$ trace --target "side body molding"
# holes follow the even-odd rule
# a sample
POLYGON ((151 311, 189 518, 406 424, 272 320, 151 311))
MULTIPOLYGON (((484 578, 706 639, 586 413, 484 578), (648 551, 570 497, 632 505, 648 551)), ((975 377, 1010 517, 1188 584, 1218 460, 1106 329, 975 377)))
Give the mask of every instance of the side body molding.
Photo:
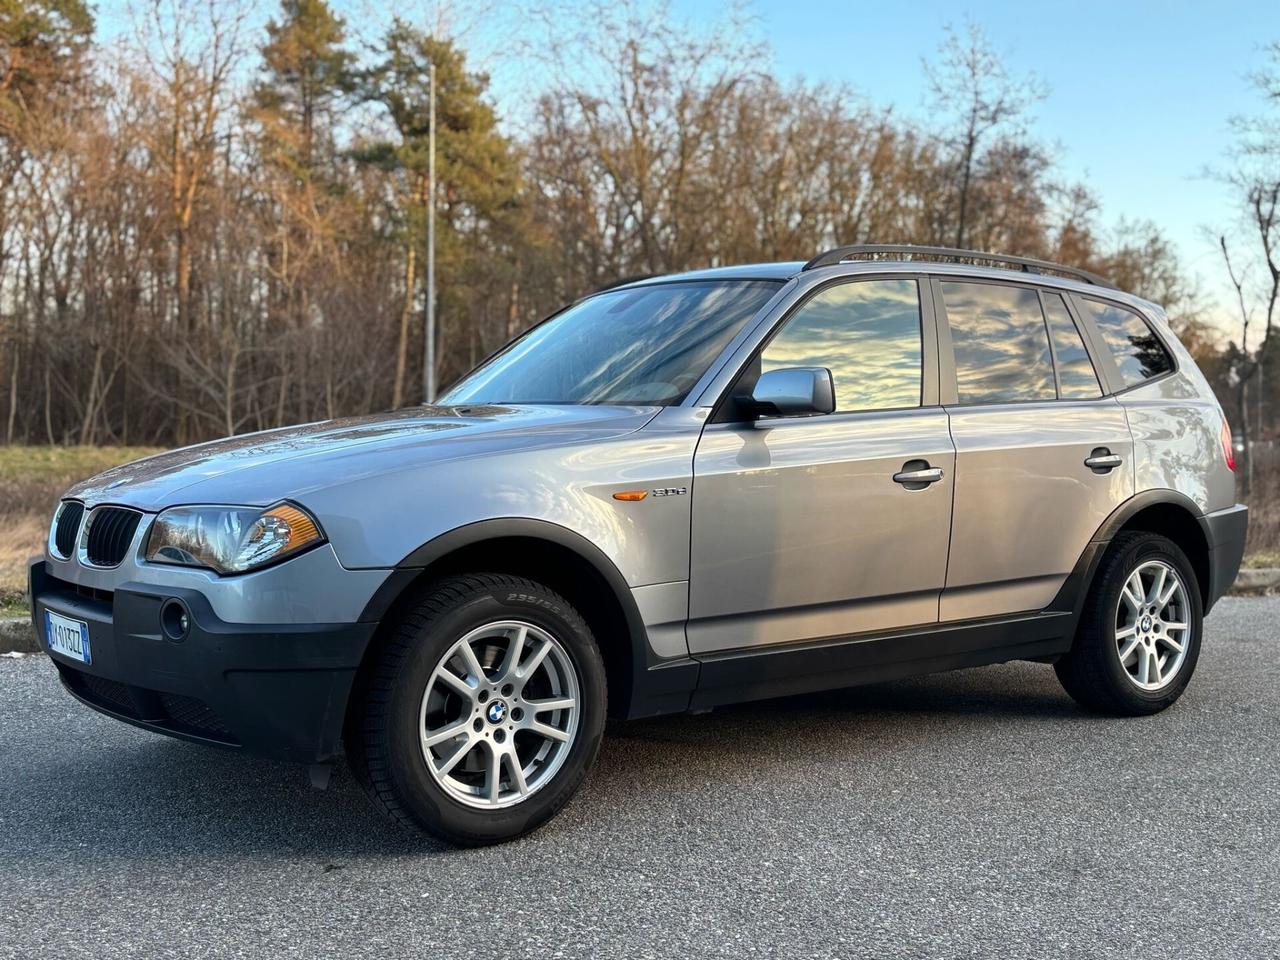
MULTIPOLYGON (((628 632, 630 675, 625 703, 612 705, 616 715, 628 719, 672 713, 771 696, 779 696, 1014 659, 1052 660, 1069 649, 1088 590, 1103 554, 1120 529, 1142 511, 1152 507, 1174 507, 1197 525, 1209 549, 1205 584, 1206 610, 1219 595, 1216 551, 1243 550, 1243 507, 1206 516, 1190 498, 1169 488, 1138 493, 1116 508, 1096 531, 1056 596, 1044 610, 1007 617, 929 626, 912 630, 828 638, 822 641, 692 657, 661 658, 654 653, 637 598, 614 562, 597 546, 578 533, 548 521, 518 518, 484 520, 458 527, 429 541, 404 558, 365 609, 362 621, 379 621, 400 593, 433 564, 457 550, 496 539, 527 538, 569 549, 598 573, 623 612, 628 632), (1215 522, 1228 536, 1215 535, 1215 522)), ((1221 563, 1233 573, 1238 562, 1227 557, 1221 563)))

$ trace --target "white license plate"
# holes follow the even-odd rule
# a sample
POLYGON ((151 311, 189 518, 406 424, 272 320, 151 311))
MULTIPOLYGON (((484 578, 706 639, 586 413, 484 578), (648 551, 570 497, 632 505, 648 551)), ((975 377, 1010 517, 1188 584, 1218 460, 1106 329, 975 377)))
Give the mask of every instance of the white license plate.
POLYGON ((87 664, 91 663, 91 656, 88 627, 87 623, 46 610, 45 614, 47 639, 50 650, 87 664))

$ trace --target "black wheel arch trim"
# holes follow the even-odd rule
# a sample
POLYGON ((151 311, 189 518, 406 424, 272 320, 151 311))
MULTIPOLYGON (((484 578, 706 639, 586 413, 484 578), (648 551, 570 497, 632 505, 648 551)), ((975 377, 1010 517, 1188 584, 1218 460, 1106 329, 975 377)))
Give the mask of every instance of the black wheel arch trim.
MULTIPOLYGON (((1086 546, 1079 559, 1047 610, 1080 612, 1106 548, 1120 530, 1142 511, 1157 506, 1170 506, 1179 508, 1198 524, 1208 549, 1209 581, 1200 585, 1203 607, 1206 614, 1234 579, 1235 571, 1231 569, 1229 577, 1223 575, 1231 564, 1228 558, 1217 557, 1217 538, 1212 520, 1213 514, 1206 515, 1194 501, 1176 490, 1162 488, 1143 491, 1124 501, 1107 517, 1086 546)), ((1239 559, 1233 565, 1238 567, 1239 559)))
POLYGON ((1204 513, 1196 503, 1184 494, 1172 489, 1160 489, 1141 491, 1118 506, 1102 525, 1092 539, 1095 542, 1109 542, 1123 526, 1138 513, 1153 506, 1169 505, 1182 508, 1204 528, 1204 513))
POLYGON ((611 558, 598 546, 579 533, 553 522, 531 518, 493 518, 465 524, 438 535, 406 555, 396 566, 366 605, 360 619, 367 622, 381 620, 404 590, 434 563, 461 549, 493 540, 519 538, 543 541, 571 551, 592 567, 609 587, 621 610, 628 629, 632 666, 632 679, 629 703, 618 706, 621 715, 630 718, 685 710, 698 679, 699 665, 691 658, 661 659, 652 654, 645 625, 628 582, 611 558))

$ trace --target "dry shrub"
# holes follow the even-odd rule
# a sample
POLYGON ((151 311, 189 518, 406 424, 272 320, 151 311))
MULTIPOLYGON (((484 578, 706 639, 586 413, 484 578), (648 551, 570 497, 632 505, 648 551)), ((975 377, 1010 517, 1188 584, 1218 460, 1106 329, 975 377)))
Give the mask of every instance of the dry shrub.
POLYGON ((17 599, 26 591, 27 561, 42 552, 52 513, 61 493, 73 483, 114 466, 157 452, 150 448, 112 447, 40 447, 0 446, 0 604, 17 599))
POLYGON ((5 533, 0 539, 0 603, 17 600, 26 591, 27 566, 30 559, 40 554, 49 528, 49 518, 34 514, 0 515, 0 528, 5 533))
POLYGON ((1250 507, 1249 530, 1246 554, 1280 554, 1280 451, 1269 445, 1258 444, 1254 449, 1253 488, 1248 498, 1250 507))

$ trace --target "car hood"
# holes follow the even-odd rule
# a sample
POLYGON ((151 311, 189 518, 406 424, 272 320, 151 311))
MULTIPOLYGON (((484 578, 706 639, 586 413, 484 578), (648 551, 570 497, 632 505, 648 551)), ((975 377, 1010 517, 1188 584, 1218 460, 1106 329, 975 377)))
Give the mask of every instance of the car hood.
POLYGON ((171 451, 108 470, 71 488, 65 495, 93 505, 107 502, 151 511, 178 504, 228 503, 265 506, 285 498, 304 498, 308 492, 367 476, 418 468, 437 461, 486 456, 539 447, 565 445, 623 435, 639 429, 660 410, 656 407, 549 405, 443 407, 426 405, 383 414, 334 420, 240 436, 171 451))

